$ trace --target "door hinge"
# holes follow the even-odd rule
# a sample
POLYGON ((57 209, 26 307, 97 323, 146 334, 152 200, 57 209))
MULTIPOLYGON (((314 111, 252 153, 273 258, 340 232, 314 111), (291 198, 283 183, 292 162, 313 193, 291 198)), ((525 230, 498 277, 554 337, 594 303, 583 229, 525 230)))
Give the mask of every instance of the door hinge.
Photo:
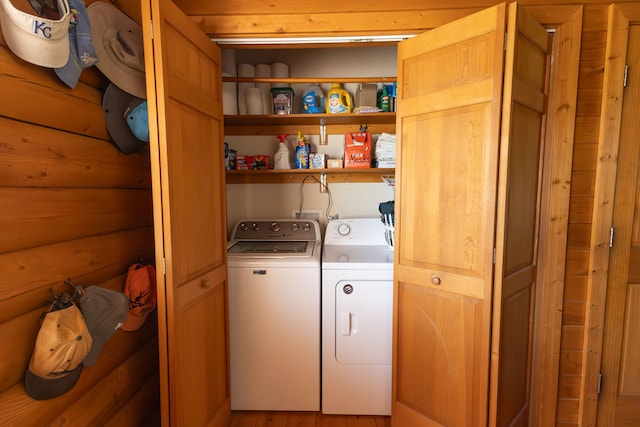
POLYGON ((162 269, 163 275, 166 275, 166 258, 163 258, 162 263, 162 269))
POLYGON ((495 246, 493 249, 493 264, 497 264, 496 263, 497 252, 495 246))
POLYGON ((613 247, 614 235, 614 229, 613 225, 610 229, 610 233, 609 246, 611 248, 613 247))
POLYGON ((601 390, 602 380, 603 376, 602 373, 599 373, 598 380, 597 390, 597 394, 600 394, 601 390))
POLYGON ((151 38, 153 41, 154 37, 154 32, 153 25, 153 21, 150 21, 150 32, 151 38))
POLYGON ((623 87, 627 88, 628 76, 629 68, 628 64, 625 64, 624 72, 623 87))

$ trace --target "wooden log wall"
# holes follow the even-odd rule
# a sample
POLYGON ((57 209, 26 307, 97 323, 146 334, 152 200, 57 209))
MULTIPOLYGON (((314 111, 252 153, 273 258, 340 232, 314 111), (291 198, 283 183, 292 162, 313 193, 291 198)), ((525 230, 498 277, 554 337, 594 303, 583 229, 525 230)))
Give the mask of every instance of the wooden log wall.
POLYGON ((565 279, 560 360, 558 384, 558 401, 556 419, 557 427, 577 427, 581 398, 581 381, 585 368, 582 362, 585 350, 584 343, 588 269, 598 147, 598 142, 607 32, 608 9, 603 7, 585 7, 581 52, 571 189, 565 279))
POLYGON ((126 156, 112 143, 103 119, 102 96, 109 81, 95 69, 85 70, 76 89, 70 89, 58 79, 53 70, 24 62, 13 54, 0 35, 0 272, 0 412, 0 426, 131 426, 158 425, 159 399, 157 321, 152 314, 140 330, 133 332, 117 331, 106 343, 95 366, 83 369, 80 379, 73 389, 57 398, 39 401, 31 398, 24 391, 23 381, 40 325, 40 314, 49 308, 50 289, 57 293, 67 289, 63 283, 67 277, 82 286, 96 285, 122 292, 128 266, 142 258, 153 263, 154 251, 149 149, 126 156))

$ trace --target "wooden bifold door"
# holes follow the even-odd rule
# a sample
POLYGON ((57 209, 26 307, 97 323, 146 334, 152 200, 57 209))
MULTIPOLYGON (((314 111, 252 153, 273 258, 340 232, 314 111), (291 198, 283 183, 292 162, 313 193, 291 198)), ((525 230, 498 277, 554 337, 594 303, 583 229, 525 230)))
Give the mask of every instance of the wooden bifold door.
POLYGON ((394 294, 393 425, 418 427, 443 425, 449 427, 527 425, 538 238, 541 160, 549 60, 550 35, 515 3, 498 5, 399 43, 398 59, 397 157, 396 240, 394 294))

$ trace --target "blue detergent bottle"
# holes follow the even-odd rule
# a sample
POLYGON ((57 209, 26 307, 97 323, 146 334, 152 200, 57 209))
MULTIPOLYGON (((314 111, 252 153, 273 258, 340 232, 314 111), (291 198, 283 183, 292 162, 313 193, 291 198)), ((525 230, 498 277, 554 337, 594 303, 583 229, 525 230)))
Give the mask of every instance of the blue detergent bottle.
POLYGON ((310 84, 305 87, 302 99, 302 109, 303 113, 307 113, 314 114, 321 113, 325 112, 324 98, 324 94, 320 86, 315 84, 310 84))
POLYGON ((299 130, 298 135, 298 139, 294 159, 294 165, 296 169, 309 169, 309 149, 310 145, 306 143, 303 134, 299 130))

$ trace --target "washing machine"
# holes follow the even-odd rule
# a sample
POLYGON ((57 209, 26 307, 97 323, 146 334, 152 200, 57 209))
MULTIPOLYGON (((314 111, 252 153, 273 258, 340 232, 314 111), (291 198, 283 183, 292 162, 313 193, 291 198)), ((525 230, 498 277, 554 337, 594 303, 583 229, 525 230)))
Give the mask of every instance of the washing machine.
POLYGON ((318 221, 281 219, 271 220, 249 220, 236 222, 227 249, 228 266, 231 406, 232 410, 301 411, 316 411, 320 410, 321 253, 321 236, 318 221))
POLYGON ((389 228, 378 218, 337 219, 328 223, 324 236, 322 266, 322 413, 329 414, 370 415, 391 415, 392 310, 393 298, 393 249, 389 228))

